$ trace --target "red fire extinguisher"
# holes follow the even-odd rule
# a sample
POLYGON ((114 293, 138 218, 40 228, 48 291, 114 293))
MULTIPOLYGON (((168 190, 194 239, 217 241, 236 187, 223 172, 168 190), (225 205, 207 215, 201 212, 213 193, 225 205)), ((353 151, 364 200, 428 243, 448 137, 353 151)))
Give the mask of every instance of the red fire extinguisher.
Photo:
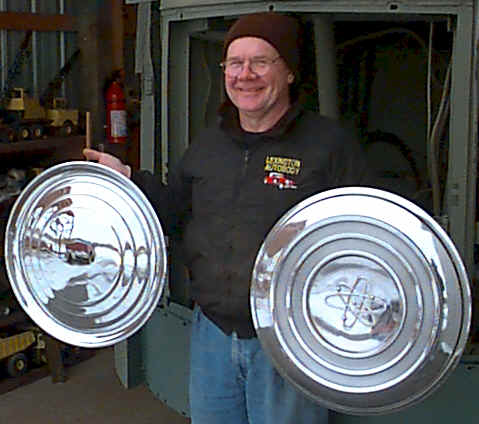
POLYGON ((127 121, 126 102, 121 83, 115 79, 108 88, 105 95, 106 99, 106 110, 107 114, 106 123, 106 138, 109 143, 122 144, 127 142, 127 121))

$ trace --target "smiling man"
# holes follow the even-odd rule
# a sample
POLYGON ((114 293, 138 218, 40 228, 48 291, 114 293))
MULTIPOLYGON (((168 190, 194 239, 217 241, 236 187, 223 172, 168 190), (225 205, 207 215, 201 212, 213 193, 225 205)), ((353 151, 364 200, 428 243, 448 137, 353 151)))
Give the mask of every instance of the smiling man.
POLYGON ((226 92, 233 103, 238 109, 241 127, 246 131, 261 132, 268 130, 283 116, 290 107, 289 86, 294 80, 294 76, 283 59, 272 45, 260 38, 252 37, 244 37, 232 41, 228 48, 227 58, 224 62, 226 92))
POLYGON ((270 13, 250 15, 247 19, 239 19, 229 31, 224 43, 224 60, 221 65, 225 74, 225 85, 228 98, 238 110, 240 124, 243 130, 258 133, 271 129, 288 110, 291 106, 290 87, 296 80, 299 66, 300 42, 300 27, 297 21, 283 15, 270 13))
MULTIPOLYGON (((273 13, 260 13, 240 17, 227 33, 224 43, 222 66, 227 97, 220 109, 218 122, 202 131, 189 147, 176 170, 170 175, 168 188, 161 184, 161 177, 145 172, 135 172, 131 177, 144 191, 156 207, 166 231, 183 245, 184 261, 191 277, 191 292, 195 304, 190 345, 190 410, 193 424, 323 424, 328 422, 328 411, 306 398, 280 376, 262 349, 253 324, 249 301, 251 276, 257 253, 268 232, 281 216, 300 201, 318 192, 340 186, 361 184, 364 167, 363 154, 354 138, 335 122, 303 108, 295 95, 300 79, 301 26, 294 17, 273 13)), ((130 177, 130 168, 111 155, 85 149, 85 156, 116 169, 130 177)))

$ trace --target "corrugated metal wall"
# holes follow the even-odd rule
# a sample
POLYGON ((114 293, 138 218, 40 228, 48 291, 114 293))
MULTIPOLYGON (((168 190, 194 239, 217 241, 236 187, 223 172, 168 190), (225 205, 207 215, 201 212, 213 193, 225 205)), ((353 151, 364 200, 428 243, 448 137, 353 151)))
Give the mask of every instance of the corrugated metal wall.
MULTIPOLYGON (((70 32, 46 32, 34 31, 30 40, 28 47, 29 56, 12 82, 13 86, 26 88, 31 95, 39 98, 59 71, 77 49, 76 33, 70 32)), ((48 14, 74 14, 74 0, 0 0, 0 12, 22 12, 48 14)), ((3 89, 7 83, 8 74, 14 62, 20 46, 26 35, 26 31, 17 31, 0 29, 0 76, 1 88, 3 89)), ((75 84, 77 74, 75 66, 66 78, 61 90, 57 95, 66 97, 70 106, 75 108, 78 101, 75 84)))

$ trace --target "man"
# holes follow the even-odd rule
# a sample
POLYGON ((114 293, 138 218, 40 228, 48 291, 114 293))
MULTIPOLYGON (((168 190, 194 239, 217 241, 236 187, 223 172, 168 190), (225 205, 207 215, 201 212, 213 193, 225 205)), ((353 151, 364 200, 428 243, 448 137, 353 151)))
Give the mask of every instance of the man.
MULTIPOLYGON (((294 18, 274 13, 261 13, 242 17, 228 31, 224 44, 224 59, 221 65, 224 71, 227 100, 220 110, 218 124, 204 130, 188 149, 169 182, 168 190, 161 186, 160 180, 145 172, 134 173, 131 177, 145 192, 158 210, 162 221, 173 237, 181 237, 185 259, 191 278, 191 291, 195 304, 191 341, 191 357, 190 406, 193 424, 286 424, 327 423, 328 411, 307 399, 280 377, 262 350, 252 322, 249 300, 251 273, 256 255, 263 240, 276 221, 289 209, 302 200, 317 192, 342 185, 357 184, 363 167, 359 146, 349 134, 332 121, 302 109, 293 95, 299 81, 300 43, 300 25, 294 18)), ((87 158, 113 167, 128 176, 132 173, 128 167, 109 155, 85 150, 87 158)))

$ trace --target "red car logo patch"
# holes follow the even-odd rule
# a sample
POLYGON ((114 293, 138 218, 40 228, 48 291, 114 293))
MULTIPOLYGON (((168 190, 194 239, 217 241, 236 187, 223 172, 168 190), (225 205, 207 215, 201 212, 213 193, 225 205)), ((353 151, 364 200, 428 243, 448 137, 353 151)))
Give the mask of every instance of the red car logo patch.
POLYGON ((278 189, 296 189, 297 187, 295 183, 292 179, 287 178, 284 174, 276 172, 270 172, 264 179, 264 184, 271 185, 278 187, 278 189))

